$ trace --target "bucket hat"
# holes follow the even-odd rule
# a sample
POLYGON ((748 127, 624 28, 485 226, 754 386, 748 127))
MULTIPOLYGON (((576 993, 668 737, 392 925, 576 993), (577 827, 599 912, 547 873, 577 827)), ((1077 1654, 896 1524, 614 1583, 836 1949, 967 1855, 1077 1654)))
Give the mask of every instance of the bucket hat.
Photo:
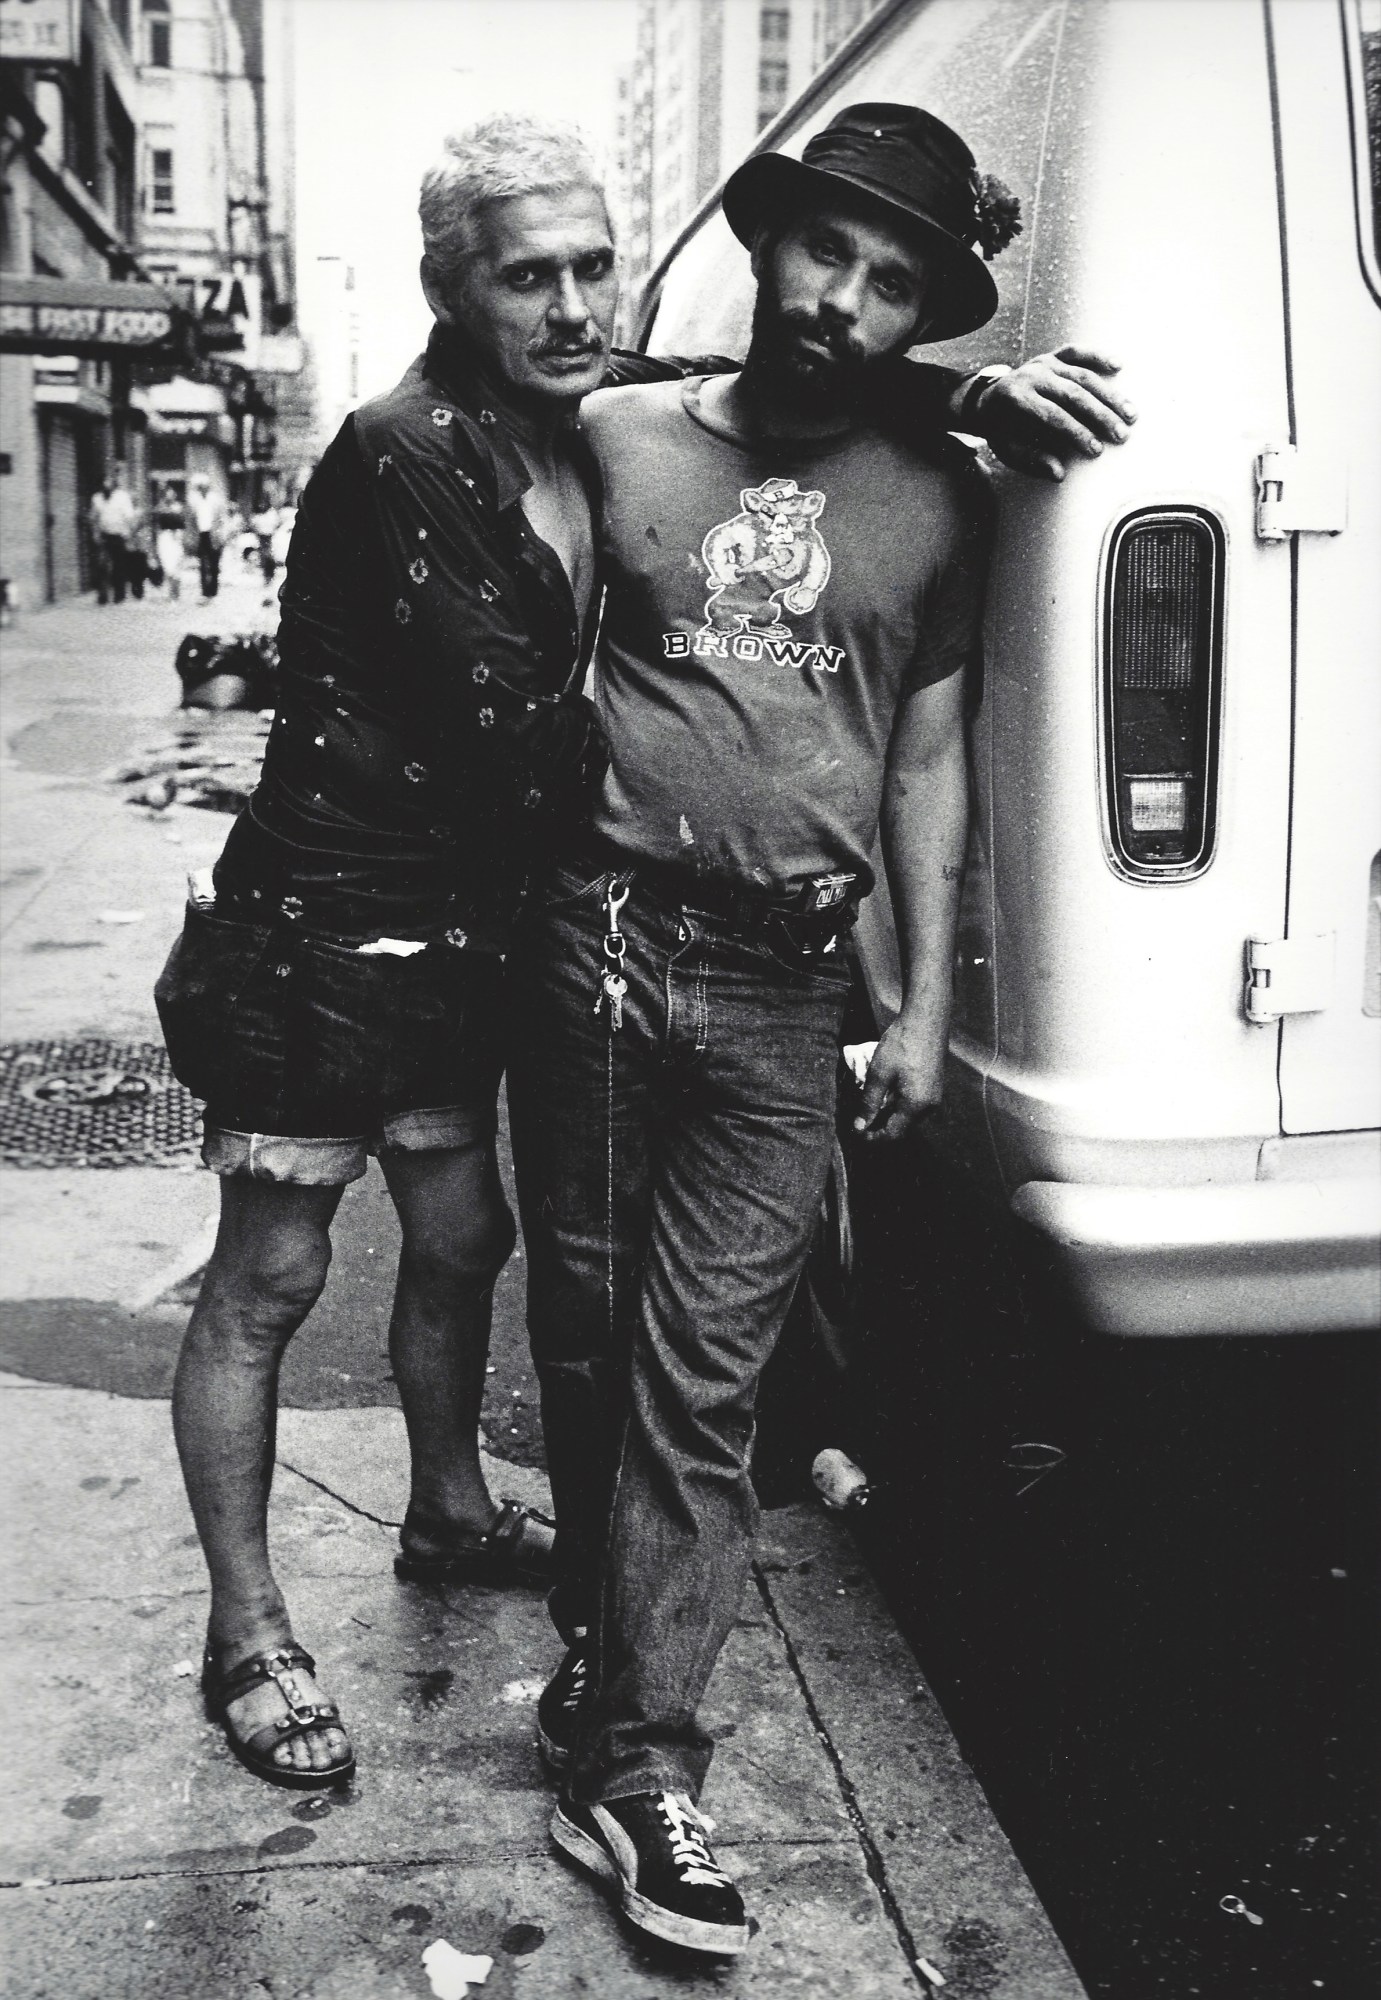
POLYGON ((948 339, 983 326, 997 310, 998 292, 986 263, 1021 230, 1019 201, 999 179, 978 173, 970 148, 947 124, 918 107, 887 103, 867 103, 847 107, 807 142, 800 160, 773 151, 752 156, 729 177, 722 194, 723 212, 737 238, 750 247, 760 225, 845 185, 904 215, 923 235, 928 250, 938 257, 943 283, 926 339, 948 339))

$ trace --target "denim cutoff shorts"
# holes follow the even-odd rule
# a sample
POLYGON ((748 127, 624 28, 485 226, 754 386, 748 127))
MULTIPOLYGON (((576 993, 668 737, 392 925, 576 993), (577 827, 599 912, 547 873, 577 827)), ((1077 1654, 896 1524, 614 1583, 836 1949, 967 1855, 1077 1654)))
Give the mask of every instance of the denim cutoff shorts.
POLYGON ((300 922, 277 916, 259 923, 189 902, 184 925, 154 990, 173 1070, 192 1095, 205 1100, 203 1160, 215 1173, 310 1185, 343 1185, 364 1175, 368 1153, 457 1149, 494 1136, 503 1056, 502 962, 494 952, 472 952, 440 938, 413 955, 361 954, 358 945, 303 930, 300 922))

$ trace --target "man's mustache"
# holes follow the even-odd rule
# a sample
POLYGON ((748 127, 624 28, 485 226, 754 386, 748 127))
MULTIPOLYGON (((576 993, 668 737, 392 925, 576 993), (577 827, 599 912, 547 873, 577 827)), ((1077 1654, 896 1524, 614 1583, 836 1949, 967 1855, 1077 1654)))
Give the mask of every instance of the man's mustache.
POLYGON ((831 323, 803 309, 784 309, 779 316, 783 330, 811 340, 823 346, 840 362, 860 363, 865 357, 861 346, 844 326, 831 323))
POLYGON ((567 358, 585 354, 596 356, 606 353, 606 344, 601 336, 593 335, 577 338, 547 339, 536 342, 529 349, 529 355, 536 359, 552 356, 567 358))

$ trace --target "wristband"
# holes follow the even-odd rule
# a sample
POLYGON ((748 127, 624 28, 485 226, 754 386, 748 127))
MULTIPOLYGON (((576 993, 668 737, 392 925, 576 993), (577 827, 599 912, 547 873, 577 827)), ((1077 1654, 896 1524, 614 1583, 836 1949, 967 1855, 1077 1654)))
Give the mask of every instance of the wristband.
POLYGON ((989 388, 999 379, 1013 371, 1008 364, 989 364, 975 373, 964 389, 954 426, 956 430, 972 435, 979 435, 975 427, 981 403, 989 388))

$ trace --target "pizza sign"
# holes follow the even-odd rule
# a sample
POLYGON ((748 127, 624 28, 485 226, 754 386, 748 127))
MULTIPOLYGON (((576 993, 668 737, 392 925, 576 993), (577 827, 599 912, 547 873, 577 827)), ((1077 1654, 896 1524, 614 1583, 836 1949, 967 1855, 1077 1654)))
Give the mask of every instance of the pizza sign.
POLYGON ((78 60, 78 39, 75 26, 77 11, 76 0, 0 0, 0 59, 44 64, 73 63, 78 60))

